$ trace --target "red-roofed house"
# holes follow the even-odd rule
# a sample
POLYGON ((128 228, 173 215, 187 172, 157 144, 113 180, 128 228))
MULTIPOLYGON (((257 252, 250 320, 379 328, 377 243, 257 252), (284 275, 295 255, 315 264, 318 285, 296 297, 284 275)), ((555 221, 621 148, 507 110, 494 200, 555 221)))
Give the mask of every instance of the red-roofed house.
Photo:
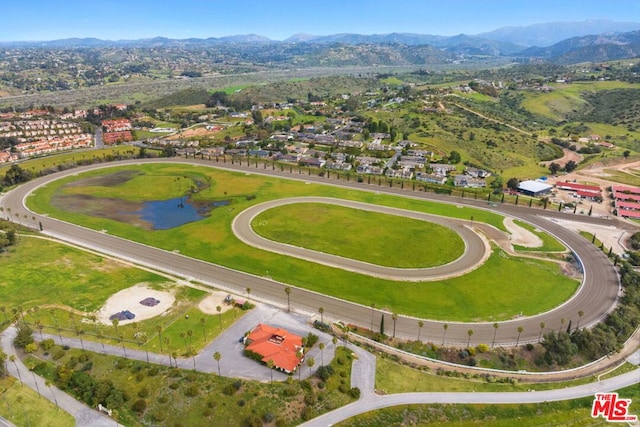
POLYGON ((597 195, 601 195, 601 188, 598 186, 587 185, 579 184, 571 182, 557 182, 556 187, 563 190, 580 191, 586 193, 591 193, 597 195))
POLYGON ((275 367, 287 373, 293 372, 296 368, 304 359, 303 350, 302 338, 283 329, 263 324, 258 324, 248 335, 246 349, 261 356, 264 363, 268 363, 269 360, 273 361, 275 367))

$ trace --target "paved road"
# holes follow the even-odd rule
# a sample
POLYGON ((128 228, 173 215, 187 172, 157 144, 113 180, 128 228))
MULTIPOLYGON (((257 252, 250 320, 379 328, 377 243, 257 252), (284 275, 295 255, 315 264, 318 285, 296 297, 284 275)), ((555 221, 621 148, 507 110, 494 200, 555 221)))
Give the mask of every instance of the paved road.
POLYGON ((393 406, 416 404, 520 404, 567 400, 593 396, 597 392, 608 392, 636 384, 640 381, 640 369, 609 379, 593 383, 567 388, 543 391, 529 392, 448 392, 418 393, 406 393, 386 395, 382 396, 371 394, 364 396, 358 401, 325 414, 303 424, 306 427, 325 427, 366 412, 393 406))
POLYGON ((340 199, 321 197, 296 197, 265 202, 246 209, 237 215, 233 220, 232 227, 235 235, 246 244, 265 250, 316 262, 325 265, 376 277, 392 280, 407 281, 431 281, 454 277, 468 273, 481 265, 488 258, 491 249, 489 243, 468 227, 469 221, 465 221, 407 210, 340 199), (463 255, 457 259, 444 265, 430 268, 399 268, 387 267, 277 242, 265 238, 257 234, 251 226, 253 219, 262 212, 277 207, 298 203, 316 203, 336 205, 360 210, 376 212, 435 223, 451 229, 457 233, 463 240, 465 247, 463 255))
POLYGON ((14 355, 16 363, 7 362, 9 374, 19 379, 22 383, 40 394, 44 398, 57 405, 63 410, 69 413, 75 418, 76 426, 98 427, 107 426, 112 427, 119 424, 116 421, 101 413, 91 408, 67 394, 63 391, 54 386, 48 387, 44 379, 36 375, 25 366, 17 355, 13 343, 16 333, 15 327, 10 327, 0 334, 0 345, 8 356, 14 355))
MULTIPOLYGON (((265 278, 243 273, 171 252, 136 243, 98 231, 91 230, 48 217, 31 213, 24 208, 23 199, 32 191, 49 181, 91 169, 146 162, 141 160, 83 167, 36 179, 20 186, 0 198, 0 204, 14 221, 35 216, 37 221, 26 220, 33 226, 40 221, 44 228, 44 234, 164 272, 242 295, 247 287, 252 288, 251 297, 285 308, 287 301, 284 289, 287 285, 265 278)), ((507 346, 515 344, 518 336, 517 327, 524 327, 519 343, 536 342, 540 331, 540 322, 545 322, 546 330, 563 328, 570 320, 574 325, 589 326, 599 321, 614 307, 620 289, 617 272, 605 255, 581 236, 547 219, 556 217, 607 225, 628 226, 618 220, 582 216, 516 206, 499 205, 491 210, 523 219, 555 235, 574 251, 584 269, 584 282, 574 297, 555 309, 543 314, 501 322, 495 338, 496 345, 507 346), (579 320, 578 311, 585 312, 579 320)), ((458 198, 397 188, 392 188, 323 177, 307 176, 297 173, 293 166, 288 170, 270 170, 245 164, 216 163, 211 161, 173 158, 149 161, 193 163, 256 174, 264 174, 379 193, 383 192, 411 198, 424 199, 488 209, 486 201, 458 198)), ((371 309, 369 305, 352 303, 299 288, 293 288, 291 295, 292 308, 298 312, 310 314, 323 307, 326 320, 341 320, 368 328, 373 315, 375 324, 379 323, 381 311, 371 309)), ((475 323, 447 322, 446 343, 452 345, 467 345, 467 330, 472 326, 474 333, 471 344, 491 342, 495 331, 491 323, 475 323)), ((417 319, 400 315, 396 324, 396 335, 402 338, 415 339, 417 332, 417 319)), ((443 322, 426 320, 420 334, 424 341, 441 342, 443 334, 443 322)), ((514 315, 518 310, 514 306, 514 315)))

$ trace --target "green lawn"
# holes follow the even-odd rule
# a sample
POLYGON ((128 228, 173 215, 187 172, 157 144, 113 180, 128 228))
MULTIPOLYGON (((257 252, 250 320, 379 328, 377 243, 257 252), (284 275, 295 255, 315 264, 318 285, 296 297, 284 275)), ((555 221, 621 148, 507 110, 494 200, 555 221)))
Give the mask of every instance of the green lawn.
POLYGON ((69 414, 61 409, 57 408, 55 404, 39 396, 37 392, 21 384, 17 378, 9 377, 4 378, 0 378, 0 415, 17 426, 28 426, 50 427, 73 426, 76 420, 69 414))
MULTIPOLYGON (((547 262, 513 258, 497 250, 482 267, 464 276, 440 282, 410 283, 388 281, 287 257, 250 247, 242 243, 233 235, 230 225, 237 212, 257 203, 280 198, 312 195, 341 198, 447 216, 486 222, 504 231, 502 217, 487 211, 393 196, 241 173, 221 171, 205 167, 168 164, 147 164, 89 172, 77 177, 69 177, 41 188, 27 201, 32 209, 95 229, 169 250, 179 250, 184 255, 196 257, 261 276, 268 275, 275 280, 359 303, 371 304, 400 313, 435 319, 452 320, 505 320, 517 314, 532 315, 555 307, 575 292, 578 283, 562 275, 557 265, 547 262), (72 194, 100 195, 107 194, 130 200, 153 200, 176 197, 188 188, 197 186, 197 182, 207 182, 193 197, 198 200, 230 200, 230 205, 215 209, 205 219, 168 230, 151 231, 126 223, 67 210, 64 203, 54 202, 60 196, 72 194), (64 186, 81 178, 89 178, 118 173, 124 171, 135 171, 133 180, 117 186, 100 186, 89 180, 83 185, 64 186), (515 293, 513 283, 523 284, 515 293)), ((295 287, 290 298, 295 302, 295 287)))
POLYGON ((464 244, 461 238, 450 229, 433 223, 395 216, 326 204, 310 203, 302 203, 273 208, 260 214, 253 219, 252 226, 257 233, 265 238, 287 244, 385 266, 401 268, 425 268, 446 264, 460 257, 464 251, 464 244), (447 242, 447 245, 438 245, 434 242, 447 242))
POLYGON ((8 252, 0 254, 0 304, 5 314, 10 315, 12 309, 22 306, 26 310, 35 306, 50 305, 63 305, 77 310, 90 311, 96 310, 114 293, 138 283, 158 284, 169 280, 156 274, 129 266, 111 259, 85 252, 78 249, 36 237, 19 236, 18 244, 10 248, 8 252))

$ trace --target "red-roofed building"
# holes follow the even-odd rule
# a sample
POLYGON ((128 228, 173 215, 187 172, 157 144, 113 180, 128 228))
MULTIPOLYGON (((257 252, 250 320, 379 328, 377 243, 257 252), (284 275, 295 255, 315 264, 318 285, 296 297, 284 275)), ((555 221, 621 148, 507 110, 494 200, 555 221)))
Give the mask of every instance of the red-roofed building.
POLYGON ((623 209, 619 209, 617 212, 619 217, 636 218, 640 218, 640 211, 631 210, 623 209))
POLYGON ((103 134, 103 142, 108 145, 117 144, 117 143, 133 141, 133 136, 131 131, 121 131, 117 132, 109 132, 103 134))
POLYGON ((632 194, 640 195, 640 188, 634 187, 619 186, 615 185, 617 186, 612 186, 612 190, 615 198, 619 198, 617 193, 621 193, 632 194))
POLYGON ((304 359, 303 350, 302 338, 283 329, 263 324, 258 324, 247 336, 247 344, 246 349, 261 356, 263 362, 273 361, 275 367, 287 373, 293 372, 304 359))
POLYGON ((585 185, 571 182, 557 182, 555 186, 559 189, 575 191, 579 191, 585 193, 591 193, 594 195, 601 195, 601 188, 598 186, 585 185))

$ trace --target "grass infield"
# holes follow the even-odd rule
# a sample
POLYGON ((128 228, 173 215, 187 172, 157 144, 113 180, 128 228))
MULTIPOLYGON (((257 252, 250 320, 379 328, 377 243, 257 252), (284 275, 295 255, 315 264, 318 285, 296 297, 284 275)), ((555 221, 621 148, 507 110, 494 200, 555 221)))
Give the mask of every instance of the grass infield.
MULTIPOLYGON (((250 247, 239 241, 231 231, 231 222, 237 213, 254 204, 287 197, 314 196, 335 197, 464 219, 485 222, 503 230, 502 217, 491 212, 454 205, 314 184, 244 173, 223 171, 204 167, 173 164, 146 164, 109 168, 62 179, 39 189, 26 203, 35 211, 88 227, 168 250, 178 250, 183 254, 261 276, 269 276, 277 281, 368 305, 373 304, 396 312, 425 318, 462 321, 510 319, 516 314, 533 315, 555 307, 572 295, 578 287, 577 281, 562 275, 556 263, 511 257, 496 250, 484 265, 467 275, 439 282, 419 283, 397 282, 375 278, 280 255, 250 247), (196 200, 231 200, 231 205, 216 209, 205 219, 168 230, 151 231, 128 223, 70 210, 60 198, 72 194, 98 197, 106 195, 124 200, 161 200, 179 196, 188 188, 197 186, 207 182, 193 195, 196 200), (87 178, 100 179, 126 170, 135 172, 130 180, 114 186, 101 185, 87 178)), ((295 288, 291 295, 292 302, 296 299, 295 288)), ((337 237, 341 230, 333 230, 337 237)))
POLYGON ((384 266, 402 268, 424 268, 437 266, 449 263, 460 257, 464 251, 464 244, 461 238, 453 231, 443 226, 423 221, 361 210, 319 203, 301 203, 273 208, 258 215, 252 222, 252 228, 262 237, 279 242, 384 266), (438 245, 438 242, 447 242, 447 245, 438 245))

